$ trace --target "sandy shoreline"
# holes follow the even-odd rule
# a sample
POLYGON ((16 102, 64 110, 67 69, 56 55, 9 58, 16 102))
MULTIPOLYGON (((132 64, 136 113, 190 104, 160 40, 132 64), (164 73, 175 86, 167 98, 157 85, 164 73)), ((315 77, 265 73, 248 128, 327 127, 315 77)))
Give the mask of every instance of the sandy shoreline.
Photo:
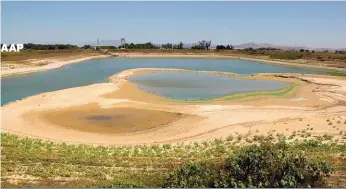
MULTIPOLYGON (((234 133, 245 134, 249 132, 260 134, 265 134, 273 131, 287 135, 295 131, 309 127, 314 129, 312 134, 321 135, 325 134, 336 135, 340 131, 346 131, 346 124, 334 122, 333 127, 326 124, 326 119, 346 119, 346 78, 305 74, 258 74, 247 79, 255 79, 283 80, 296 83, 298 86, 286 94, 280 97, 268 96, 262 96, 246 99, 228 101, 224 100, 205 102, 187 103, 174 101, 139 90, 137 86, 126 79, 132 75, 139 74, 145 74, 157 71, 164 71, 164 69, 134 69, 127 70, 110 77, 110 83, 104 83, 55 91, 32 96, 19 101, 8 104, 2 107, 2 131, 27 136, 72 143, 83 143, 105 145, 131 145, 161 143, 175 143, 185 141, 198 141, 224 137, 234 133), (84 115, 83 111, 90 110, 82 120, 92 118, 95 122, 108 125, 107 120, 116 117, 124 118, 126 122, 119 122, 119 124, 130 125, 131 130, 126 130, 127 126, 118 131, 110 132, 105 127, 107 134, 92 132, 95 128, 88 129, 79 127, 82 123, 78 115, 84 115), (157 120, 143 122, 142 117, 157 117, 157 120), (133 117, 134 113, 139 116, 137 123, 135 119, 126 119, 133 117), (125 107, 127 111, 120 111, 125 107), (63 123, 70 123, 68 127, 63 123), (146 124, 140 128, 141 123, 146 124), (169 122, 161 122, 165 120, 169 122)), ((168 69, 165 71, 174 71, 174 69, 168 69)))
POLYGON ((34 72, 45 71, 62 67, 66 65, 72 64, 75 63, 79 63, 83 61, 94 59, 105 58, 109 57, 111 56, 103 55, 99 55, 97 56, 92 56, 70 60, 64 61, 58 61, 57 63, 53 63, 41 66, 36 66, 19 68, 13 69, 1 70, 1 77, 13 76, 23 74, 30 73, 34 72))

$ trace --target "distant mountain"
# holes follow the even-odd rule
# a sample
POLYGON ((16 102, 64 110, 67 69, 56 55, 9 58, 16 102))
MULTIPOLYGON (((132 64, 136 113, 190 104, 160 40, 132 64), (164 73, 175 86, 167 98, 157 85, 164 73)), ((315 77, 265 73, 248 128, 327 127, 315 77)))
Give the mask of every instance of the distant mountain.
POLYGON ((310 49, 302 46, 291 46, 279 45, 275 45, 267 43, 244 43, 246 44, 235 45, 233 46, 237 49, 254 48, 254 49, 261 48, 278 48, 284 50, 291 50, 306 49, 310 49))
POLYGON ((235 48, 237 49, 254 48, 254 49, 261 48, 278 48, 284 50, 296 50, 305 49, 319 51, 326 51, 326 50, 330 51, 334 51, 339 50, 337 51, 342 51, 346 50, 346 48, 338 48, 340 49, 332 48, 315 48, 300 46, 279 45, 275 45, 267 43, 255 43, 251 42, 253 43, 246 43, 238 45, 234 45, 235 48))
POLYGON ((254 43, 244 43, 246 44, 234 45, 234 48, 239 49, 252 48, 257 49, 255 48, 259 48, 263 47, 258 44, 254 43))

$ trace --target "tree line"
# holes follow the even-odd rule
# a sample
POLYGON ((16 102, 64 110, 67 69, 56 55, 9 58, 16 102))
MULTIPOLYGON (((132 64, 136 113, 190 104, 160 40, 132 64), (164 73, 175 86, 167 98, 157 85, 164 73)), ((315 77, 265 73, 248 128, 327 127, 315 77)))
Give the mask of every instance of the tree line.
POLYGON ((216 50, 233 50, 234 48, 234 46, 230 45, 225 46, 223 45, 217 45, 216 48, 216 50))
POLYGON ((39 50, 54 50, 71 49, 76 49, 80 48, 76 45, 66 44, 40 44, 26 43, 28 44, 24 44, 24 49, 39 50))
POLYGON ((127 43, 123 45, 120 45, 119 48, 132 49, 159 49, 159 46, 152 44, 154 43, 148 42, 146 43, 140 43, 136 44, 132 43, 129 44, 127 43))
POLYGON ((181 41, 179 44, 174 44, 170 43, 162 44, 161 47, 163 49, 184 49, 183 44, 181 41))
POLYGON ((184 49, 183 47, 183 43, 181 42, 178 44, 167 43, 165 44, 157 45, 150 42, 146 42, 148 43, 142 43, 136 44, 132 43, 128 44, 128 43, 119 46, 120 50, 121 48, 130 49, 184 49))

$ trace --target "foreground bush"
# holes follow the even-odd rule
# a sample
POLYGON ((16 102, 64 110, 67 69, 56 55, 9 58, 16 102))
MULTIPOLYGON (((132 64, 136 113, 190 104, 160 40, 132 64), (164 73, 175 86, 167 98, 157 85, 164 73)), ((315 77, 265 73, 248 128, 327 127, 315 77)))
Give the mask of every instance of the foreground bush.
POLYGON ((208 187, 212 187, 214 184, 214 180, 215 172, 214 170, 209 168, 206 164, 188 163, 184 164, 178 169, 172 173, 169 174, 167 178, 167 183, 163 186, 165 187, 180 188, 187 188, 208 187))
POLYGON ((270 144, 266 143, 259 146, 254 145, 247 147, 234 156, 228 157, 224 163, 220 165, 211 165, 195 163, 185 164, 176 170, 166 175, 166 182, 163 187, 223 187, 273 187, 319 187, 324 186, 323 178, 329 175, 332 170, 330 165, 322 161, 316 160, 311 160, 301 153, 297 153, 287 148, 286 144, 270 144))

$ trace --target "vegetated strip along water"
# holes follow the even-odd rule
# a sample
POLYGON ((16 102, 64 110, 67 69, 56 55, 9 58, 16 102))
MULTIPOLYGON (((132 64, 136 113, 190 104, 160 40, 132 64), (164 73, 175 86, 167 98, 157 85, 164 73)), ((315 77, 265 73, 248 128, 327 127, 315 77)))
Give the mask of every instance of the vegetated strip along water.
POLYGON ((224 96, 230 94, 249 92, 263 90, 277 90, 289 86, 289 83, 276 81, 254 80, 249 80, 230 77, 226 75, 206 73, 196 72, 157 72, 155 73, 133 76, 129 80, 138 84, 141 89, 158 95, 180 100, 202 100, 211 99, 224 96))
POLYGON ((91 84, 105 82, 108 77, 114 74, 124 70, 136 68, 176 68, 196 70, 221 71, 234 73, 243 75, 261 73, 303 73, 326 74, 325 72, 275 65, 265 64, 253 61, 233 59, 135 59, 137 58, 129 59, 112 58, 108 59, 103 59, 89 60, 82 63, 71 64, 58 69, 15 76, 2 78, 1 93, 1 106, 15 100, 19 100, 23 98, 41 93, 74 87, 83 86, 91 84))

